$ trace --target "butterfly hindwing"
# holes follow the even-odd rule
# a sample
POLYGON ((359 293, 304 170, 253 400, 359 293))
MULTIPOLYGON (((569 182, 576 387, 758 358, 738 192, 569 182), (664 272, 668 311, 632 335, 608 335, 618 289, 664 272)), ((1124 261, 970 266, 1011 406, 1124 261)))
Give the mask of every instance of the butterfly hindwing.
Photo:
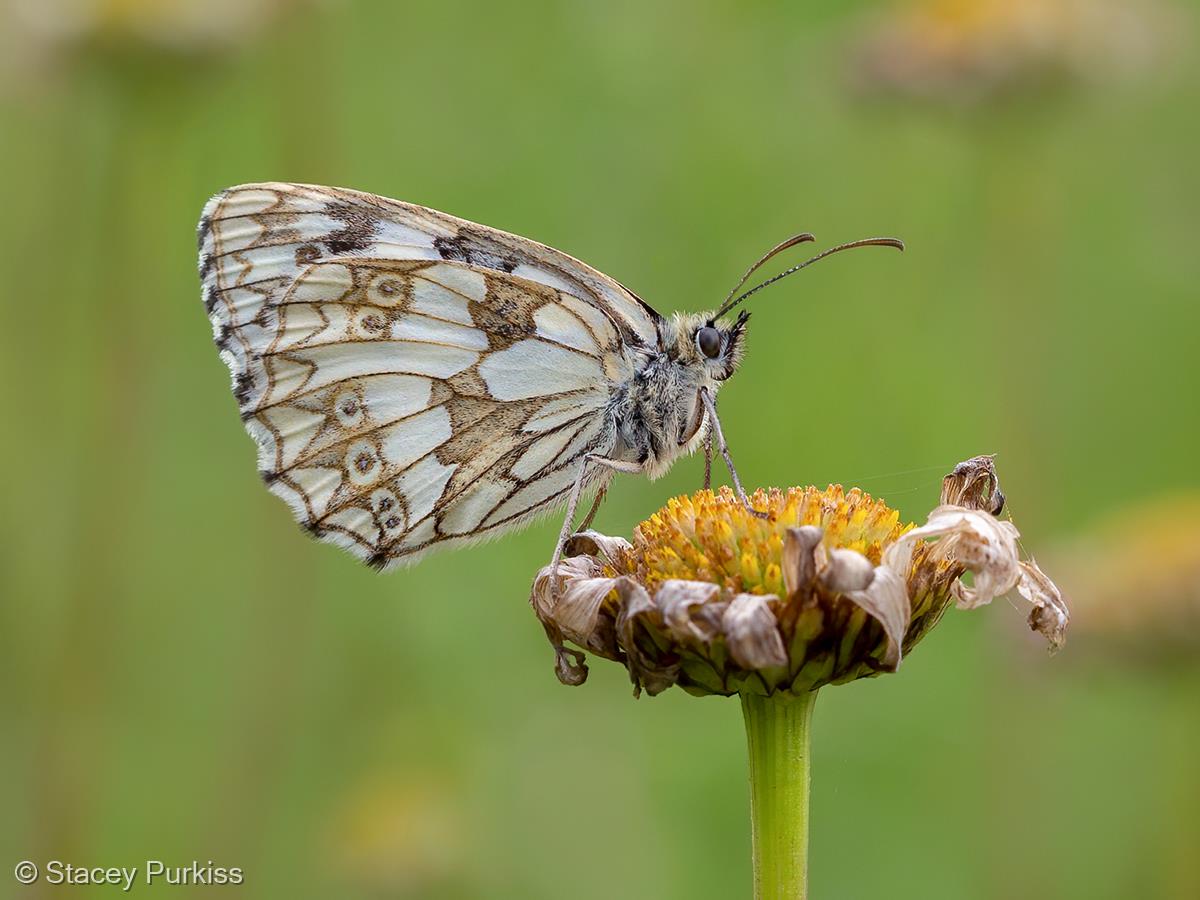
POLYGON ((288 185, 255 185, 230 190, 212 200, 201 223, 201 271, 209 311, 247 428, 259 445, 259 468, 272 491, 285 499, 304 527, 381 567, 413 559, 424 550, 472 540, 521 523, 554 504, 569 490, 585 452, 609 452, 616 435, 604 411, 615 386, 633 375, 627 347, 653 339, 654 313, 616 283, 557 251, 418 207, 348 191, 288 185))

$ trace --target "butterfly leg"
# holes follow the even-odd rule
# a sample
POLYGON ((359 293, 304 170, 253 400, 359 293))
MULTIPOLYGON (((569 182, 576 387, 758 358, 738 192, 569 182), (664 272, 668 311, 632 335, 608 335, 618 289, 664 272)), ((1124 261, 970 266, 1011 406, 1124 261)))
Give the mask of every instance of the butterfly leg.
POLYGON ((727 446, 716 411, 715 403, 710 393, 704 388, 700 388, 700 396, 711 424, 710 431, 710 436, 715 438, 716 445, 724 460, 730 473, 737 496, 748 510, 758 518, 767 518, 769 514, 754 509, 744 490, 727 446))
POLYGON ((704 451, 705 465, 703 485, 704 490, 711 490, 712 461, 713 445, 712 431, 711 427, 704 440, 704 451))
MULTIPOLYGON (((601 465, 618 472, 638 473, 643 470, 640 464, 611 459, 589 454, 583 458, 569 497, 565 519, 550 563, 550 576, 551 596, 557 602, 560 587, 558 569, 566 543, 572 532, 572 524, 578 503, 582 493, 588 469, 591 464, 601 465)), ((583 654, 564 646, 561 633, 547 622, 542 622, 556 655, 556 668, 565 683, 580 684, 588 671, 583 662, 583 654)), ((607 485, 603 483, 581 528, 585 529, 593 518, 607 489, 607 485)))
POLYGON ((589 511, 579 526, 577 531, 586 531, 591 525, 594 518, 598 511, 607 492, 608 483, 602 483, 597 492, 589 511))
MULTIPOLYGON (((552 590, 557 591, 557 570, 566 543, 572 533, 572 525, 578 503, 582 493, 589 466, 593 464, 600 465, 619 472, 638 473, 642 472, 642 464, 611 459, 590 453, 584 457, 580 464, 578 473, 568 499, 567 510, 551 562, 551 578, 552 590)), ((588 525, 599 504, 599 500, 607 489, 604 485, 586 520, 588 525)))

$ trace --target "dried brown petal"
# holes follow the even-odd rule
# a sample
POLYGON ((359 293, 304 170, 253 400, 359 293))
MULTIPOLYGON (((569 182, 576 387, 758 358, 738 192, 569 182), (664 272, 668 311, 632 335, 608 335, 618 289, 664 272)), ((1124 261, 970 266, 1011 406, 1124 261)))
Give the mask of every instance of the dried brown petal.
MULTIPOLYGON (((602 567, 593 557, 579 556, 561 560, 558 569, 558 591, 554 591, 550 565, 541 569, 535 579, 531 592, 530 602, 555 652, 555 669, 560 682, 569 685, 580 685, 586 681, 588 670, 582 653, 564 646, 564 640, 568 639, 603 654, 607 647, 601 648, 600 634, 611 631, 596 628, 599 606, 610 589, 601 593, 596 583, 613 580, 597 577, 602 567)), ((615 651, 615 641, 608 642, 615 651)))
POLYGON ((721 620, 702 615, 693 615, 693 611, 701 613, 718 597, 721 588, 713 583, 672 579, 664 582, 654 597, 655 604, 661 611, 668 634, 679 640, 711 641, 719 629, 721 620))
POLYGON ((831 591, 845 593, 865 591, 871 584, 875 576, 875 568, 867 558, 856 551, 843 548, 833 548, 828 553, 828 563, 820 576, 822 584, 831 591))
POLYGON ((1070 616, 1068 607, 1058 588, 1032 560, 1019 563, 1021 572, 1016 589, 1024 598, 1034 604, 1029 616, 1030 628, 1044 635, 1049 640, 1051 653, 1057 652, 1065 643, 1065 635, 1070 616))
POLYGON ((675 684, 678 679, 679 665, 677 660, 660 660, 657 654, 650 651, 645 643, 653 644, 652 633, 661 621, 661 614, 645 589, 631 578, 623 577, 619 579, 618 590, 621 603, 616 625, 619 642, 626 655, 626 661, 635 689, 635 696, 643 687, 652 697, 675 684), (646 634, 638 633, 643 628, 646 634))
POLYGON ((911 603, 906 587, 905 578, 886 566, 881 566, 874 569, 872 581, 866 589, 845 593, 846 597, 854 602, 881 624, 887 637, 887 645, 882 661, 887 668, 894 671, 901 661, 903 640, 908 628, 911 617, 911 603))
POLYGON ((787 529, 785 536, 781 562, 783 580, 786 591, 790 594, 811 583, 816 577, 819 562, 817 555, 822 549, 823 529, 816 526, 801 526, 787 529))
MULTIPOLYGON (((545 566, 536 574, 531 593, 530 602, 539 618, 544 620, 553 616, 556 603, 551 581, 551 566, 545 566)), ((557 573, 559 585, 567 585, 578 579, 584 579, 594 577, 600 573, 601 569, 599 562, 589 556, 575 556, 561 560, 557 573)))
POLYGON ((617 536, 608 536, 594 530, 589 530, 572 534, 564 546, 564 556, 586 555, 591 556, 601 556, 610 561, 614 561, 630 549, 632 545, 624 538, 617 536))
POLYGON ((617 579, 598 575, 602 568, 594 558, 586 556, 575 556, 562 560, 558 567, 559 589, 553 590, 550 567, 543 567, 535 580, 531 601, 540 620, 552 622, 563 636, 580 646, 600 652, 593 639, 600 605, 613 590, 617 579))
POLYGON ((969 588, 959 579, 951 588, 960 608, 969 609, 984 605, 1015 587, 1035 607, 1030 617, 1031 627, 1045 635, 1049 641, 1053 652, 1063 645, 1070 612, 1057 588, 1033 561, 1021 561, 1017 540, 1020 534, 1012 522, 997 519, 988 512, 955 506, 943 505, 934 510, 924 526, 909 531, 885 551, 883 563, 897 572, 907 572, 911 564, 912 547, 919 540, 940 539, 933 549, 933 558, 954 562, 974 574, 973 584, 969 588))
POLYGON ((562 684, 569 686, 580 686, 586 681, 589 671, 588 667, 585 662, 585 655, 578 651, 565 647, 561 643, 561 637, 556 638, 548 627, 547 632, 555 649, 555 669, 556 675, 562 684))
POLYGON ((722 623, 731 656, 738 665, 747 670, 756 670, 773 666, 785 666, 788 660, 778 628, 778 623, 764 596, 741 593, 733 598, 725 612, 722 623))
POLYGON ((1005 593, 1015 586, 1019 576, 1017 539, 1020 534, 1011 522, 999 520, 984 511, 944 505, 931 512, 926 525, 907 532, 884 553, 884 564, 899 572, 907 571, 911 557, 911 544, 917 540, 941 538, 935 550, 936 556, 959 563, 974 574, 973 587, 967 587, 959 580, 954 587, 959 608, 968 609, 987 604, 995 597, 1005 593))
POLYGON ((1005 496, 999 486, 998 476, 995 470, 993 454, 974 457, 956 465, 953 471, 944 478, 940 504, 987 511, 996 517, 1000 514, 1005 502, 1005 496))

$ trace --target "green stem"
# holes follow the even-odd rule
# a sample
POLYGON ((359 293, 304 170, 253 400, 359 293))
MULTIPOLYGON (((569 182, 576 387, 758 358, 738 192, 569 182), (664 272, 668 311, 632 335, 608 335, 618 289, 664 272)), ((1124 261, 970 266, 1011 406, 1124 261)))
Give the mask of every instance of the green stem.
POLYGON ((750 694, 741 695, 748 744, 751 805, 754 900, 803 900, 807 895, 807 867, 810 767, 810 725, 817 692, 813 691, 797 695, 780 693, 767 697, 750 694))

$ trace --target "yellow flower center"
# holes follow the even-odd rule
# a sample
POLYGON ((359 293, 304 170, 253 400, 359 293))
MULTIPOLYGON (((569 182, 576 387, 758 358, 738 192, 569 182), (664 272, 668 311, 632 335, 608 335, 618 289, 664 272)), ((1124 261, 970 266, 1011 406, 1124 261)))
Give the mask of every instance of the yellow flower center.
POLYGON ((632 548, 616 566, 617 571, 637 577, 652 593, 663 580, 680 579, 713 582, 735 592, 784 595, 781 565, 784 536, 788 528, 812 524, 823 528, 825 547, 856 550, 878 566, 884 548, 913 526, 899 523, 899 513, 856 488, 846 492, 837 484, 822 490, 815 487, 759 490, 750 497, 754 509, 768 513, 766 519, 753 515, 727 486, 716 492, 705 490, 671 499, 666 506, 637 527, 632 548))

